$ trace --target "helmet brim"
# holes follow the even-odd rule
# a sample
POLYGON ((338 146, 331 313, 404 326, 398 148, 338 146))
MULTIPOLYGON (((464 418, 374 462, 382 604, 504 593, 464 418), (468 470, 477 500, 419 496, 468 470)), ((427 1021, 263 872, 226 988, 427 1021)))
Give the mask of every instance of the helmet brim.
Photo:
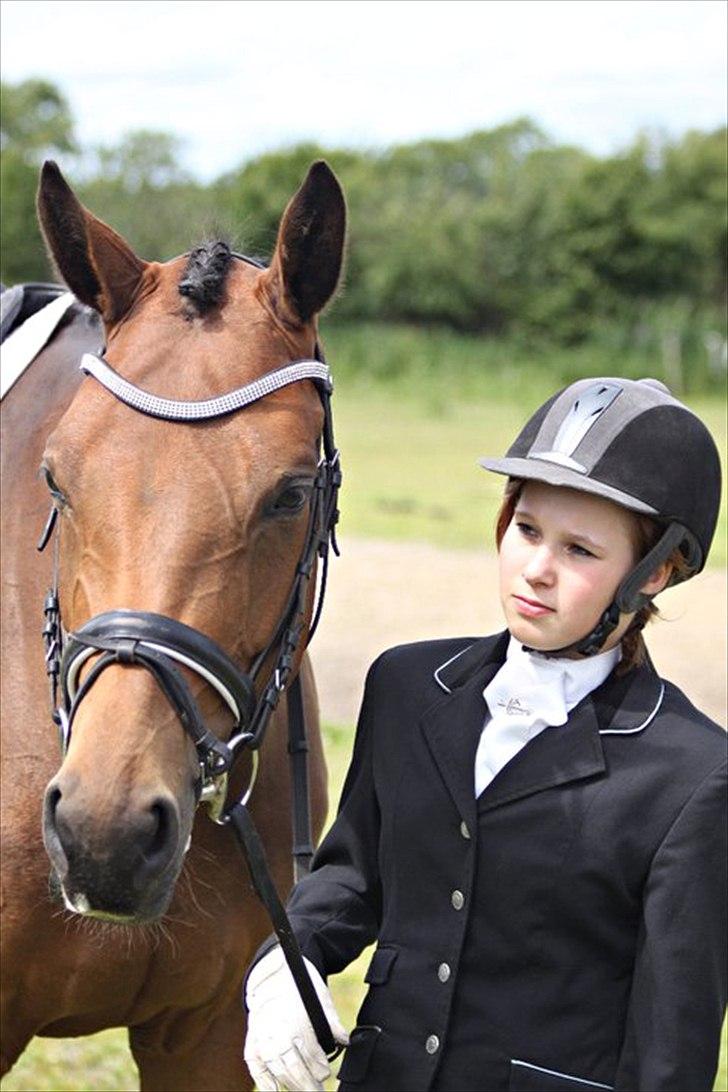
POLYGON ((487 470, 514 478, 537 481, 556 486, 571 488, 583 492, 602 497, 630 510, 643 514, 659 516, 659 512, 653 507, 629 494, 603 483, 596 481, 577 471, 565 466, 536 458, 522 458, 514 457, 500 459, 482 458, 478 460, 479 465, 487 470))

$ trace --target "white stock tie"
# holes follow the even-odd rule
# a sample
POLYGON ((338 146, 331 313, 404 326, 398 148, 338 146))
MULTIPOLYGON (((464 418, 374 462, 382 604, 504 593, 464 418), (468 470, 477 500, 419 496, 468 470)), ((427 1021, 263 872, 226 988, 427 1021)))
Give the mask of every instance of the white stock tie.
POLYGON ((547 727, 557 727, 565 724, 572 708, 605 680, 621 657, 619 647, 593 657, 581 660, 549 658, 526 652, 520 643, 511 638, 505 663, 482 692, 491 715, 481 734, 475 761, 475 796, 479 795, 507 763, 532 739, 547 727))

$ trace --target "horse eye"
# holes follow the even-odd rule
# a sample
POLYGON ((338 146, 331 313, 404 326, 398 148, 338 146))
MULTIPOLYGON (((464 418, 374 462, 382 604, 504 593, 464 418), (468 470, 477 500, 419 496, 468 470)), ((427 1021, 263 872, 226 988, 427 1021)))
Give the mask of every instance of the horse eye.
POLYGON ((274 512, 281 514, 294 514, 302 510, 306 503, 310 490, 302 485, 294 485, 288 487, 277 496, 274 506, 274 512))
POLYGON ((47 487, 54 500, 61 504, 66 504, 66 499, 65 495, 56 482, 51 472, 47 466, 43 465, 41 468, 47 487))

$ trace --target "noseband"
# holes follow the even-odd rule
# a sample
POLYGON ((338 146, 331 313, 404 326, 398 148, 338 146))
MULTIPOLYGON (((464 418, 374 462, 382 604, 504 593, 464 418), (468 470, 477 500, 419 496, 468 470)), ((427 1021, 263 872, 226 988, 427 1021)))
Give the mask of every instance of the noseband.
MULTIPOLYGON (((123 378, 100 356, 85 353, 79 367, 125 405, 146 415, 180 423, 207 421, 239 411, 279 389, 302 380, 312 380, 323 405, 322 453, 313 486, 306 539, 284 609, 268 643, 245 672, 208 636, 172 618, 148 612, 118 609, 95 616, 74 632, 66 634, 61 623, 58 589, 59 533, 57 529, 58 508, 53 505, 37 549, 44 549, 56 528, 52 586, 44 603, 46 668, 50 680, 52 717, 57 725, 63 754, 68 750, 77 709, 105 669, 115 664, 142 666, 152 674, 196 748, 201 766, 195 794, 207 804, 213 820, 225 823, 228 776, 243 750, 253 752, 253 770, 243 802, 248 801, 257 770, 257 755, 271 715, 289 681, 299 686, 298 677, 291 681, 291 671, 302 641, 309 642, 319 621, 325 590, 329 545, 338 553, 335 535, 338 490, 341 482, 339 455, 334 443, 330 398, 333 388, 330 373, 317 344, 314 359, 298 361, 281 367, 234 391, 201 402, 164 399, 142 390, 123 378), (180 666, 187 667, 215 690, 234 717, 233 733, 224 742, 207 728, 180 666), (318 601, 310 628, 306 626, 307 591, 317 557, 323 562, 318 601), (85 662, 101 652, 81 683, 80 674, 85 662), (262 673, 272 661, 265 680, 262 673)), ((289 748, 305 750, 302 727, 293 729, 289 748)), ((289 706, 301 710, 300 693, 291 691, 289 706)))

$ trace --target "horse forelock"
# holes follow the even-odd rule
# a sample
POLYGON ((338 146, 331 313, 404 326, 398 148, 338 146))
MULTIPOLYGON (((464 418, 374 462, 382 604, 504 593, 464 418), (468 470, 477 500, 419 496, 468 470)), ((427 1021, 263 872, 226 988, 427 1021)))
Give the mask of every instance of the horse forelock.
POLYGON ((228 243, 219 239, 204 242, 192 250, 178 286, 179 293, 193 305, 198 314, 203 315, 221 303, 229 268, 233 258, 233 254, 228 243))

